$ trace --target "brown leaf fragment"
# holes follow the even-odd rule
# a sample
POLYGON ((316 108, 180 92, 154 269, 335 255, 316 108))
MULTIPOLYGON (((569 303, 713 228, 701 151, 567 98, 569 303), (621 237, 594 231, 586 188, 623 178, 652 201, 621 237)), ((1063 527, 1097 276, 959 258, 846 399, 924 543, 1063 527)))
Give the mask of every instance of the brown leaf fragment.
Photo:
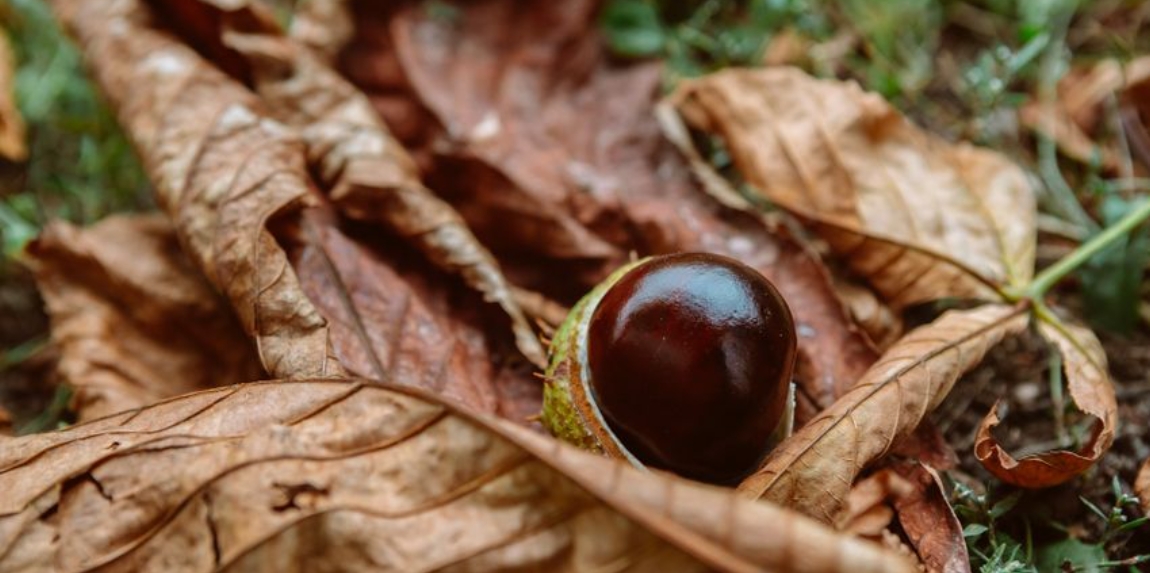
POLYGON ((1040 322, 1038 328, 1040 333, 1062 356, 1064 378, 1071 398, 1081 411, 1093 417, 1096 421, 1088 437, 1078 451, 1057 450, 1028 455, 1017 460, 1001 446, 991 431, 1000 421, 997 408, 988 413, 980 425, 974 446, 975 455, 987 470, 1003 481, 1020 487, 1041 488, 1056 485, 1067 481, 1093 466, 1112 444, 1117 420, 1117 406, 1113 385, 1108 372, 1105 352, 1096 336, 1089 329, 1075 325, 1040 322))
POLYGON ((58 373, 74 389, 72 408, 82 421, 153 403, 160 399, 218 385, 244 382, 263 376, 254 347, 240 328, 226 302, 220 299, 182 252, 174 231, 164 215, 112 216, 85 230, 60 221, 50 224, 27 250, 51 321, 52 340, 59 352, 58 373))
POLYGON ((332 358, 326 322, 299 288, 298 279, 268 228, 269 221, 286 218, 314 200, 305 162, 303 144, 284 125, 270 118, 258 98, 166 33, 157 30, 150 11, 137 1, 91 3, 77 0, 56 0, 51 3, 67 29, 76 37, 95 75, 139 153, 155 187, 157 200, 171 218, 186 252, 212 285, 229 299, 246 333, 255 338, 262 365, 271 375, 285 377, 330 376, 343 374, 343 368, 332 358))
POLYGON ((907 493, 893 498, 893 504, 898 516, 899 523, 925 566, 928 573, 971 573, 970 560, 963 534, 963 528, 951 506, 938 473, 928 466, 918 463, 900 463, 892 466, 891 470, 901 476, 911 487, 907 493))
POLYGON ((682 84, 671 100, 690 127, 721 137, 744 181, 769 200, 804 219, 856 272, 867 278, 896 312, 914 303, 946 297, 998 299, 997 290, 1005 285, 1022 285, 1032 276, 1035 252, 1035 211, 1033 193, 1023 172, 999 154, 965 144, 952 144, 919 130, 878 95, 864 92, 854 83, 815 79, 793 67, 753 70, 728 70, 682 84))
MULTIPOLYGON (((1055 97, 1049 102, 1038 100, 1028 102, 1019 109, 1019 117, 1023 125, 1054 140, 1063 154, 1082 163, 1090 164, 1099 163, 1104 170, 1115 173, 1122 164, 1121 149, 1115 144, 1096 141, 1093 136, 1098 133, 1107 100, 1118 96, 1115 101, 1133 106, 1135 113, 1145 99, 1139 96, 1139 91, 1150 78, 1150 57, 1143 56, 1124 63, 1110 59, 1094 63, 1088 68, 1070 70, 1058 83, 1055 97)), ((1146 115, 1140 122, 1150 125, 1150 115, 1146 115)))
POLYGON ((842 511, 836 519, 835 528, 856 536, 874 539, 881 539, 882 534, 893 521, 894 513, 889 503, 892 498, 908 495, 912 486, 898 475, 885 468, 873 474, 861 479, 851 487, 842 511))
POLYGON ((13 424, 11 416, 5 408, 0 404, 0 441, 7 437, 12 436, 14 432, 13 424))
POLYGON ((848 309, 851 316, 859 325, 878 348, 885 349, 898 340, 905 328, 901 317, 893 312, 889 306, 879 299, 875 292, 866 286, 845 278, 837 278, 834 283, 836 293, 848 309))
POLYGON ((1027 323, 1025 309, 1001 305, 988 305, 977 309, 949 311, 930 324, 910 332, 888 350, 862 377, 852 389, 786 440, 769 455, 763 467, 738 486, 745 493, 791 507, 826 522, 832 522, 838 514, 855 479, 868 464, 886 454, 898 440, 910 434, 945 397, 960 375, 978 363, 988 349, 1009 334, 1023 330, 1027 323))
POLYGON ((14 90, 15 86, 15 58, 7 35, 0 29, 0 156, 14 162, 24 161, 28 155, 25 132, 25 124, 16 103, 14 90))
POLYGON ((661 473, 647 473, 573 448, 501 420, 457 410, 423 394, 395 388, 328 380, 254 383, 200 392, 53 433, 10 440, 0 458, 0 569, 47 567, 64 570, 153 571, 248 570, 311 571, 320 569, 409 571, 604 570, 680 571, 911 572, 914 565, 872 544, 850 538, 782 508, 739 498, 728 490, 699 485, 661 473))
POLYGON ((544 352, 492 254, 476 239, 459 214, 422 184, 414 161, 389 132, 366 96, 302 45, 283 35, 267 10, 259 3, 203 0, 157 0, 153 3, 188 17, 187 21, 211 23, 215 26, 181 27, 193 44, 219 44, 218 51, 231 50, 249 72, 249 82, 275 118, 296 129, 307 146, 308 161, 319 185, 342 212, 353 219, 379 223, 422 251, 438 268, 462 276, 469 286, 484 294, 485 299, 498 304, 510 317, 519 349, 540 368, 545 365, 544 352))
POLYGON ((1141 466, 1134 483, 1134 491, 1140 500, 1142 509, 1145 514, 1150 514, 1150 457, 1141 466))

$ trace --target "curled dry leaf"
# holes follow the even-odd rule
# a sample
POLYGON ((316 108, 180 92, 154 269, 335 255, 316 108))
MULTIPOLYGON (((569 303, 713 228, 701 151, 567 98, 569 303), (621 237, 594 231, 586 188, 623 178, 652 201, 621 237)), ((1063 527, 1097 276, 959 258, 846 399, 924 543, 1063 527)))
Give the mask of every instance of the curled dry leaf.
POLYGON ((1002 286, 1023 284, 1032 277, 1035 252, 1035 211, 1033 194, 1023 171, 999 154, 965 144, 952 144, 919 130, 878 95, 864 92, 854 83, 815 79, 794 68, 776 68, 757 70, 728 70, 682 84, 671 100, 689 126, 720 137, 744 180, 758 193, 805 220, 853 270, 866 277, 896 312, 915 303, 947 297, 998 299, 997 292, 1002 286))
POLYGON ((247 333, 255 338, 262 364, 270 375, 284 377, 330 376, 344 373, 331 351, 327 323, 301 290, 298 279, 268 227, 270 222, 298 212, 304 205, 313 203, 302 144, 285 126, 268 118, 258 97, 201 59, 194 51, 154 28, 151 11, 136 1, 91 3, 74 0, 55 0, 51 3, 67 29, 77 38, 95 76, 141 156, 155 188, 157 202, 167 211, 188 254, 215 288, 227 296, 247 333))
POLYGON ((25 137, 25 125, 16 103, 14 90, 15 86, 15 59, 7 35, 0 29, 0 156, 12 161, 24 161, 28 155, 25 137))
POLYGON ((425 173, 432 186, 458 209, 478 235, 499 257, 507 273, 521 286, 567 303, 575 301, 632 252, 643 255, 680 251, 712 251, 740 259, 764 273, 788 298, 800 327, 802 398, 822 408, 852 383, 877 355, 846 319, 820 265, 792 241, 772 234, 759 219, 723 207, 699 191, 683 160, 663 138, 653 112, 660 85, 660 69, 651 65, 620 65, 609 60, 595 32, 595 3, 588 1, 518 3, 507 0, 439 3, 450 16, 426 3, 394 3, 393 10, 376 9, 366 4, 319 0, 327 14, 337 6, 351 11, 357 32, 340 57, 341 70, 370 96, 398 135, 415 112, 395 110, 428 110, 435 135, 404 138, 426 160, 425 173))
POLYGON ((10 440, 0 454, 0 568, 11 570, 52 568, 151 571, 250 570, 307 571, 338 564, 342 570, 607 570, 623 566, 640 570, 683 570, 830 572, 911 572, 914 566, 876 546, 838 534, 813 521, 772 505, 740 499, 731 492, 687 482, 662 473, 646 473, 572 448, 502 421, 457 410, 419 393, 342 381, 258 382, 201 392, 57 432, 10 440))
POLYGON ((1029 455, 1016 460, 999 444, 991 431, 1001 421, 995 408, 980 423, 974 446, 975 455, 987 470, 1003 481, 1020 487, 1041 488, 1063 483, 1090 468, 1110 447, 1113 441, 1117 415, 1117 405, 1113 386, 1108 373, 1105 353, 1100 342, 1091 330, 1074 325, 1040 322, 1038 328, 1041 335, 1052 344, 1062 357, 1064 377, 1070 396, 1079 409, 1097 420, 1089 436, 1078 451, 1058 450, 1029 455))
POLYGON ((497 303, 510 316, 519 349, 540 368, 545 362, 543 350, 493 256, 479 243, 458 213, 421 184, 415 162, 389 132, 367 98, 309 50, 283 35, 269 13, 259 3, 204 0, 161 0, 154 3, 185 17, 181 21, 204 24, 180 26, 192 45, 219 45, 215 52, 231 51, 240 61, 230 68, 247 70, 248 81, 274 117, 297 130, 307 147, 309 162, 320 186, 340 210, 353 219, 379 223, 422 251, 438 268, 461 275, 469 286, 484 294, 487 300, 497 303))
POLYGON ((884 353, 849 392, 786 440, 769 455, 763 467, 739 485, 739 489, 749 495, 780 503, 827 522, 832 522, 842 507, 852 483, 868 464, 886 454, 897 441, 911 433, 946 396, 960 375, 978 363, 989 349, 1006 336, 1026 328, 1027 314, 1023 308, 1000 305, 991 305, 971 310, 949 311, 932 323, 909 333, 884 353))
POLYGON ((1142 509, 1145 514, 1150 514, 1150 457, 1141 466, 1134 483, 1134 491, 1140 500, 1142 509))
POLYGON ((218 385, 245 382, 263 376, 254 348, 224 302, 206 283, 181 250, 173 229, 161 214, 134 216, 112 216, 84 230, 62 222, 51 223, 27 250, 51 321, 51 338, 60 353, 57 368, 62 380, 73 388, 72 408, 82 421, 153 403, 168 397, 218 385))

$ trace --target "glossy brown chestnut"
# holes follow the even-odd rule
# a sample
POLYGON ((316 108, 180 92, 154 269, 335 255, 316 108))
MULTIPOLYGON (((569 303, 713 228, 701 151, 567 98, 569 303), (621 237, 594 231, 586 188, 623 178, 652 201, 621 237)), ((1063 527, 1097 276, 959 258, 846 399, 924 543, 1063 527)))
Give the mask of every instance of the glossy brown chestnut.
POLYGON ((702 253, 686 253, 655 258, 631 270, 609 289, 595 310, 589 322, 587 356, 591 389, 602 416, 623 445, 643 463, 702 481, 724 484, 734 483, 755 470, 772 446, 771 437, 785 414, 797 342, 791 313, 778 291, 759 272, 731 258, 702 253))

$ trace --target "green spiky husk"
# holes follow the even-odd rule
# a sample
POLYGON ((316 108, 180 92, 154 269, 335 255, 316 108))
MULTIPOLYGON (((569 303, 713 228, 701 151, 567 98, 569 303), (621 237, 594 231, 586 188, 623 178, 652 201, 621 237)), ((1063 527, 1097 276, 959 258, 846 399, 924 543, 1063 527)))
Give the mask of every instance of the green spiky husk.
POLYGON ((572 309, 554 334, 549 350, 549 362, 546 370, 541 421, 551 434, 582 449, 602 454, 606 451, 597 437, 589 428, 589 421, 579 410, 572 397, 573 371, 579 368, 577 358, 580 352, 580 330, 584 328, 600 299, 623 275, 647 259, 642 259, 625 265, 616 270, 581 299, 572 309))

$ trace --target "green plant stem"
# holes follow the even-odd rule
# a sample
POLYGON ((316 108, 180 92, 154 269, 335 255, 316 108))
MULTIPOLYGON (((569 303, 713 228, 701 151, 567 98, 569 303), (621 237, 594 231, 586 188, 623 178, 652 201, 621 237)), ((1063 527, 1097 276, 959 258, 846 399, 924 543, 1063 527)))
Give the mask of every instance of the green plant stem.
POLYGON ((1038 301, 1059 281, 1097 254, 1128 233, 1150 217, 1150 200, 1146 200, 1116 223, 1106 228, 1053 265, 1045 269, 1026 287, 1018 298, 1027 298, 1031 300, 1038 301))

